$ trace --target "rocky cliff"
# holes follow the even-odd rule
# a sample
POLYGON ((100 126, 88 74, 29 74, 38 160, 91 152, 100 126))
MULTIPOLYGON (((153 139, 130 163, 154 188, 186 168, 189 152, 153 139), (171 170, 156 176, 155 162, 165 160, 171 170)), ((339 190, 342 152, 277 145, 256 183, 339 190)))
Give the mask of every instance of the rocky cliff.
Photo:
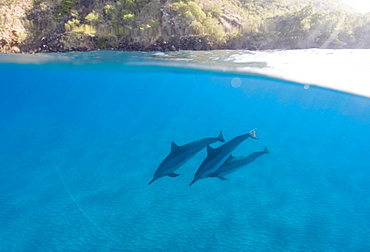
POLYGON ((323 45, 333 48, 358 47, 360 39, 362 47, 368 47, 366 34, 370 34, 368 17, 354 13, 338 0, 325 1, 316 0, 309 4, 301 0, 193 0, 0 0, 0 52, 62 52, 74 50, 93 50, 102 49, 163 51, 184 49, 191 50, 230 49, 267 49, 280 48, 285 49, 319 47, 323 45), (357 39, 356 33, 361 34, 357 39))

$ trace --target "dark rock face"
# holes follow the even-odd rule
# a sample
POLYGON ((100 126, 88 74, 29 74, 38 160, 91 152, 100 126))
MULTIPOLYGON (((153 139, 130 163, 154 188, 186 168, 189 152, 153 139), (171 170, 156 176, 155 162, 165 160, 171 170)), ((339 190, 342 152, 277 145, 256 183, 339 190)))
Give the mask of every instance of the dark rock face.
POLYGON ((182 36, 184 37, 171 37, 168 41, 163 39, 163 38, 156 41, 157 42, 145 49, 151 51, 167 51, 188 50, 205 50, 216 49, 211 47, 209 43, 204 38, 198 37, 186 37, 182 36))
MULTIPOLYGON (((105 48, 108 49, 118 50, 125 51, 163 51, 194 50, 202 50, 223 49, 217 45, 217 47, 213 46, 205 39, 201 37, 182 37, 173 37, 168 40, 161 38, 156 41, 152 44, 148 46, 143 44, 143 43, 126 40, 121 41, 116 48, 105 48)), ((61 34, 54 32, 50 32, 44 36, 30 45, 21 47, 20 49, 22 52, 37 53, 53 53, 57 52, 80 51, 86 51, 99 50, 98 46, 92 47, 83 46, 77 47, 66 47, 63 42, 61 38, 61 34)))
POLYGON ((42 39, 36 40, 33 44, 28 46, 22 47, 22 51, 26 51, 34 53, 49 52, 63 52, 68 51, 64 48, 64 44, 61 41, 61 34, 59 33, 54 32, 50 32, 46 34, 41 38, 42 39))

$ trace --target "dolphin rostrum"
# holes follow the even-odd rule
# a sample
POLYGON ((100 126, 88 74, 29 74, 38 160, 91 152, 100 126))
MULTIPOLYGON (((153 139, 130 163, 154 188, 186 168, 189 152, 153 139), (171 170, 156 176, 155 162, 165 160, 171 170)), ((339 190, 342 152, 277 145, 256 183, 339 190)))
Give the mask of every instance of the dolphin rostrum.
POLYGON ((159 178, 166 176, 176 177, 180 175, 173 172, 184 164, 195 155, 204 148, 215 142, 219 141, 221 142, 225 142, 221 131, 217 138, 205 138, 180 146, 179 146, 173 142, 171 144, 171 150, 169 154, 161 163, 154 174, 153 179, 147 184, 149 185, 153 182, 159 178))
POLYGON ((255 130, 251 130, 249 133, 238 136, 232 139, 219 147, 214 149, 207 145, 207 156, 198 169, 194 176, 193 181, 188 185, 190 186, 198 180, 204 178, 208 177, 208 175, 212 173, 218 169, 225 161, 229 156, 234 149, 249 137, 256 139, 258 139, 255 130))
POLYGON ((234 158, 231 154, 228 158, 216 171, 208 175, 208 177, 217 177, 222 180, 226 180, 228 179, 223 176, 232 173, 244 166, 248 165, 254 161, 259 157, 270 152, 266 146, 263 151, 258 152, 254 152, 247 156, 235 157, 234 158))

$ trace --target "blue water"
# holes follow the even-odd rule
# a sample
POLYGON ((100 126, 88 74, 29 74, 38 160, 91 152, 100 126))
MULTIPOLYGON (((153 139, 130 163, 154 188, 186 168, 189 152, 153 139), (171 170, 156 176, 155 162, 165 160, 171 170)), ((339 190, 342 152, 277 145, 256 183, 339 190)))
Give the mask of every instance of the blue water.
POLYGON ((370 99, 314 86, 305 86, 267 77, 176 68, 136 65, 118 65, 109 62, 96 65, 38 64, 0 64, 0 215, 0 251, 370 251, 370 147, 370 99), (204 149, 178 170, 181 176, 174 178, 164 177, 147 186, 161 161, 168 155, 172 141, 180 145, 206 137, 216 137, 222 129, 226 141, 248 132, 256 127, 259 140, 248 139, 232 152, 234 156, 248 155, 267 146, 271 152, 233 174, 227 175, 228 181, 211 178, 201 180, 189 187, 195 172, 206 156, 204 149))

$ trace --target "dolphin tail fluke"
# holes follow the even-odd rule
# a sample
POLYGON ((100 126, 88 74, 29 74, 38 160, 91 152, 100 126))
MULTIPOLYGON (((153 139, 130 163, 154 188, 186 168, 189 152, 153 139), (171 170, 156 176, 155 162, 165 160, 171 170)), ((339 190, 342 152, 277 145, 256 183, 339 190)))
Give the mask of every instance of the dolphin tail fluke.
POLYGON ((199 179, 195 179, 188 185, 190 186, 198 180, 199 179))
POLYGON ((149 185, 154 182, 157 178, 153 178, 148 184, 149 185))
POLYGON ((256 134, 256 129, 254 129, 249 132, 249 136, 254 139, 258 139, 257 135, 256 134))
POLYGON ((218 141, 223 142, 225 142, 225 140, 222 133, 222 129, 218 137, 218 141))
POLYGON ((269 154, 270 152, 268 148, 267 147, 266 145, 263 151, 265 155, 266 154, 269 154))
POLYGON ((228 180, 228 179, 222 176, 223 175, 218 175, 217 177, 221 180, 228 180))

